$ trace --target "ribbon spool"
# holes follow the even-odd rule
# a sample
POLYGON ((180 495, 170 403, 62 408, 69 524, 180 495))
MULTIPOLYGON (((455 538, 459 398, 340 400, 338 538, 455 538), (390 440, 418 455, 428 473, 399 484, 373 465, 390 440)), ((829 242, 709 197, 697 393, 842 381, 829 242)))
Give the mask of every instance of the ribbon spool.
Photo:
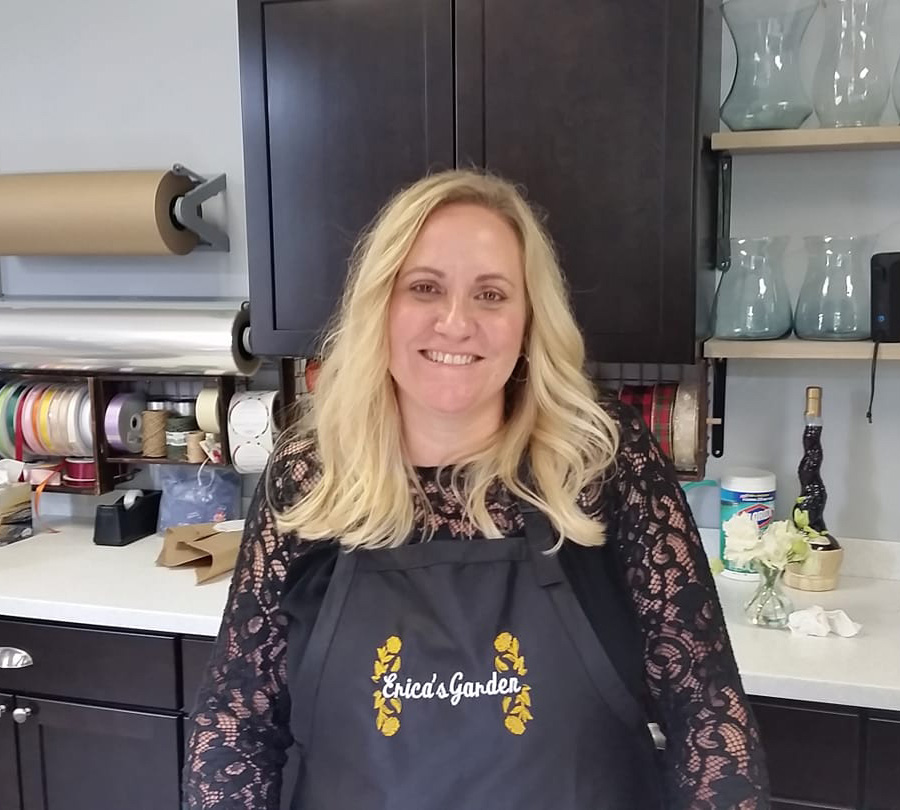
POLYGON ((193 416, 185 416, 169 414, 167 418, 165 431, 166 457, 173 461, 187 461, 187 440, 188 434, 196 429, 196 423, 193 416))
POLYGON ((656 438, 663 453, 673 461, 677 470, 684 472, 692 472, 698 470, 699 393, 696 385, 684 383, 658 383, 644 386, 622 385, 618 398, 624 403, 633 406, 639 411, 644 421, 656 438))
POLYGON ((145 410, 142 415, 142 441, 141 452, 144 457, 151 458, 161 458, 166 456, 166 424, 169 414, 164 410, 145 410))
POLYGON ((195 401, 192 399, 173 399, 168 401, 167 405, 167 409, 170 413, 188 417, 195 418, 195 401))
POLYGON ((207 388, 201 391, 197 397, 195 405, 195 409, 196 419, 199 429, 207 433, 217 434, 221 432, 221 426, 219 416, 219 394, 217 389, 207 388))
POLYGON ((237 473, 258 473, 263 471, 271 454, 278 431, 274 415, 279 411, 280 399, 277 391, 247 391, 235 393, 229 405, 227 428, 232 462, 237 473))
POLYGON ((22 460, 36 457, 90 456, 93 448, 92 419, 91 404, 87 386, 44 382, 39 383, 12 381, 0 387, 0 456, 22 460))
POLYGON ((111 399, 106 411, 104 421, 104 431, 110 447, 122 452, 136 454, 142 451, 142 414, 146 407, 146 400, 138 394, 132 393, 121 393, 116 395, 111 399))
POLYGON ((64 460, 63 480, 68 484, 76 486, 92 487, 95 483, 97 478, 96 471, 96 464, 92 458, 85 458, 71 457, 64 460))
POLYGON ((202 444, 206 439, 206 434, 203 430, 193 431, 187 434, 187 442, 186 446, 187 460, 190 463, 202 463, 208 459, 206 452, 202 444))
POLYGON ((698 456, 699 440, 698 436, 699 424, 699 394, 697 385, 680 384, 676 396, 673 413, 673 437, 672 441, 673 453, 673 458, 676 468, 681 471, 693 471, 699 469, 698 456))

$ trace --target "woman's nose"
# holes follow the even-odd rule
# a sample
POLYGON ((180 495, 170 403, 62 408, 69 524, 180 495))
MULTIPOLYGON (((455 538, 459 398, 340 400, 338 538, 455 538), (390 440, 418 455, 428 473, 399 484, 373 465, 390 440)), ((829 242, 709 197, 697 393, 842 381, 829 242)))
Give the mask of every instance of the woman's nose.
POLYGON ((452 299, 447 301, 447 305, 440 314, 435 325, 435 330, 439 333, 449 337, 462 338, 468 336, 473 326, 473 321, 466 301, 452 299))

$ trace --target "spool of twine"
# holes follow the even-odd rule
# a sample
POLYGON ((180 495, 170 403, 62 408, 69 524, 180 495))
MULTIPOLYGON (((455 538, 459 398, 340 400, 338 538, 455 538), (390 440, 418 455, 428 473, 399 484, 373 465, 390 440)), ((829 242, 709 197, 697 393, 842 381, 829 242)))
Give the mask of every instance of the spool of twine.
POLYGON ((204 431, 197 431, 188 432, 187 439, 187 461, 191 463, 201 463, 207 459, 205 450, 201 446, 201 442, 205 440, 206 435, 204 431))
POLYGON ((160 458, 166 456, 166 423, 168 415, 165 411, 157 410, 144 410, 142 414, 142 455, 149 458, 160 458))
POLYGON ((168 459, 175 461, 187 461, 187 441, 189 433, 196 430, 197 425, 193 416, 169 415, 166 421, 165 437, 166 450, 165 454, 168 459))

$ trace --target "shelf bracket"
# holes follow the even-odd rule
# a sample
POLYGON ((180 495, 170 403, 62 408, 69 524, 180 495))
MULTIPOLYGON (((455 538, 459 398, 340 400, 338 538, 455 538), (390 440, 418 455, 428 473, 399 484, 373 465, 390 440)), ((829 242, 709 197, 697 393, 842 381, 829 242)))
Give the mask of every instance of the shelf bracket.
POLYGON ((200 238, 198 249, 221 251, 228 251, 230 246, 228 234, 216 225, 203 219, 201 205, 214 196, 226 190, 226 175, 222 173, 207 179, 181 164, 173 164, 172 173, 189 178, 196 186, 174 201, 173 212, 175 220, 200 238))
POLYGON ((732 157, 730 153, 723 152, 718 155, 717 247, 716 252, 716 261, 717 269, 722 272, 727 272, 731 264, 730 246, 732 185, 732 157))
POLYGON ((724 452, 725 406, 727 371, 727 358, 714 358, 712 362, 713 376, 712 413, 709 423, 711 427, 711 453, 716 458, 721 458, 724 452))

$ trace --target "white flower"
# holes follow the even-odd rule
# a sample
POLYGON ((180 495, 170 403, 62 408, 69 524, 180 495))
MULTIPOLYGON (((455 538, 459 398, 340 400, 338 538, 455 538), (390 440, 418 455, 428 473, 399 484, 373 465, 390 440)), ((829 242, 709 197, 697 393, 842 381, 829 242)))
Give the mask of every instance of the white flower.
POLYGON ((805 550, 808 546, 804 533, 795 526, 791 520, 772 522, 763 536, 763 553, 759 561, 774 568, 783 569, 790 562, 801 559, 806 556, 805 550))
POLYGON ((725 541, 724 557, 731 562, 740 567, 747 567, 761 555, 763 546, 757 523, 751 516, 744 513, 737 513, 722 525, 725 536, 725 541))

